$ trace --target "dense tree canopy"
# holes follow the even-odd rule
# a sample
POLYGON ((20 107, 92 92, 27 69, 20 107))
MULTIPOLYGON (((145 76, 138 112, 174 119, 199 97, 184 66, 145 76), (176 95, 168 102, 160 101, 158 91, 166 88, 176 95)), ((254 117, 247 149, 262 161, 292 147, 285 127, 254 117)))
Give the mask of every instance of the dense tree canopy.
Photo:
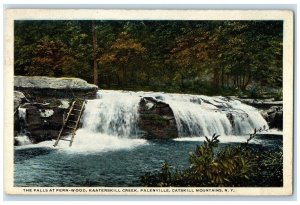
POLYGON ((91 21, 15 21, 15 75, 35 75, 79 77, 92 83, 94 78, 93 68, 98 68, 99 88, 112 89, 122 89, 145 90, 176 92, 186 92, 204 94, 231 94, 239 92, 257 93, 264 89, 269 92, 282 88, 282 55, 283 21, 277 21, 94 21, 94 25, 91 21), (96 47, 93 43, 97 43, 96 47))

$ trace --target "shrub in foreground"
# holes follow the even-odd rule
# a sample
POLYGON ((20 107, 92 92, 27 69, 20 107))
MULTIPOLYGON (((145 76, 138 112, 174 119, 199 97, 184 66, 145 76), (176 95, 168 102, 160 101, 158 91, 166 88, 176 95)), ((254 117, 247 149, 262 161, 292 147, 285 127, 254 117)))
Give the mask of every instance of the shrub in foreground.
POLYGON ((197 147, 193 153, 190 153, 189 159, 190 165, 188 169, 172 171, 171 167, 168 163, 164 163, 160 171, 152 173, 147 173, 141 177, 141 181, 144 186, 153 187, 166 187, 170 186, 181 187, 260 187, 275 187, 282 186, 283 182, 282 176, 283 172, 283 167, 282 148, 263 150, 249 145, 249 143, 257 134, 266 129, 262 128, 257 130, 255 129, 246 142, 239 145, 231 145, 221 148, 219 146, 219 135, 214 134, 210 140, 207 136, 203 145, 197 147))

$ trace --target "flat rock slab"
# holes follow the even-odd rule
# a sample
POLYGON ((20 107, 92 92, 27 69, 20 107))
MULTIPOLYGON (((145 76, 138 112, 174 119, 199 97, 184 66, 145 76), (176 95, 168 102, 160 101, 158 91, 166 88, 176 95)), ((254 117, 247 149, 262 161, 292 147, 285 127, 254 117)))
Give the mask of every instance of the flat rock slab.
POLYGON ((229 96, 228 98, 232 100, 237 100, 241 101, 241 102, 252 106, 256 108, 263 109, 268 109, 272 107, 273 106, 283 106, 283 101, 276 101, 272 98, 268 99, 255 99, 245 98, 241 98, 234 96, 229 96))
POLYGON ((26 97, 30 100, 39 101, 43 101, 43 99, 52 98, 59 98, 57 99, 66 98, 76 98, 91 99, 95 98, 98 90, 98 86, 91 84, 87 83, 87 81, 77 78, 57 78, 41 76, 14 76, 14 88, 16 91, 20 91, 24 93, 26 97))
POLYGON ((77 78, 56 78, 41 76, 15 76, 14 79, 14 87, 19 88, 24 88, 45 89, 50 89, 63 90, 67 89, 74 90, 96 90, 99 88, 95 85, 94 85, 87 83, 87 81, 77 78))

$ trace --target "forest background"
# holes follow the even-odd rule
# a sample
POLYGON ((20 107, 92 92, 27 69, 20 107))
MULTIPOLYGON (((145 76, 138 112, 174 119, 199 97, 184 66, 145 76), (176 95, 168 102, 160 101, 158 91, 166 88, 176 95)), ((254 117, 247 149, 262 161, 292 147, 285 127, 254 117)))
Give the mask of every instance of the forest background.
POLYGON ((237 95, 241 97, 266 98, 273 97, 277 100, 282 100, 282 83, 283 21, 57 21, 43 20, 35 21, 27 20, 25 21, 15 21, 14 64, 15 75, 65 77, 79 77, 97 85, 102 89, 112 89, 154 91, 215 95, 237 95))

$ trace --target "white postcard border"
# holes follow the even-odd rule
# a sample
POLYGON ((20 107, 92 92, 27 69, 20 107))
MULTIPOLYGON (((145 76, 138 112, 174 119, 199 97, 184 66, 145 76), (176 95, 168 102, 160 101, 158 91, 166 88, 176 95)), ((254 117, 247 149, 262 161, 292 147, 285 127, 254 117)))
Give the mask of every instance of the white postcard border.
POLYGON ((37 195, 229 195, 292 195, 293 167, 293 68, 293 58, 294 54, 293 47, 294 43, 293 36, 293 12, 286 10, 128 10, 103 10, 99 9, 95 10, 87 9, 7 9, 5 12, 5 66, 4 70, 5 88, 5 101, 4 105, 5 117, 4 128, 5 132, 4 154, 5 158, 4 163, 4 182, 6 194, 37 195), (13 187, 14 168, 13 151, 14 151, 13 138, 13 93, 14 39, 14 20, 284 20, 283 33, 283 136, 283 187, 269 188, 233 188, 229 187, 223 188, 210 187, 206 188, 202 187, 192 188, 167 188, 135 187, 120 187, 116 188, 104 187, 50 187, 13 187), (92 189, 100 189, 97 191, 92 189))

